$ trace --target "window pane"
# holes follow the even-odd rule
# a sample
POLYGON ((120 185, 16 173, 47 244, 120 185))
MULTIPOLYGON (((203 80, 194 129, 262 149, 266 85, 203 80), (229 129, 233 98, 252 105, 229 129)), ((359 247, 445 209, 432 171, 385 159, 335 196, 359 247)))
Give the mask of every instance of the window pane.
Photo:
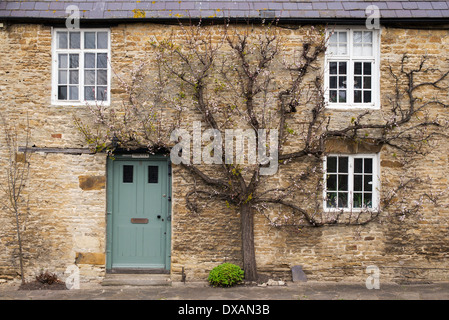
POLYGON ((337 193, 335 192, 328 192, 326 196, 326 206, 329 208, 335 208, 337 205, 337 193))
POLYGON ((363 88, 362 87, 362 78, 361 76, 358 76, 354 77, 354 88, 359 89, 363 88))
POLYGON ((371 77, 364 77, 363 80, 363 88, 366 89, 371 89, 371 77))
POLYGON ((79 82, 78 70, 70 70, 69 73, 69 83, 72 84, 78 84, 79 82))
POLYGON ((107 100, 107 87, 102 86, 100 87, 101 86, 97 87, 97 101, 103 101, 107 100))
POLYGON ((361 175, 354 175, 354 181, 353 179, 354 187, 354 191, 363 191, 362 186, 363 180, 363 176, 361 175))
POLYGON ((57 41, 58 45, 57 48, 60 49, 67 49, 68 45, 68 43, 67 32, 57 32, 57 41))
POLYGON ((85 57, 84 66, 86 68, 95 68, 95 53, 85 53, 85 57))
POLYGON ((158 166, 148 166, 148 183, 158 183, 158 166))
POLYGON ((372 191, 372 175, 364 175, 364 183, 363 188, 364 186, 364 191, 372 191))
POLYGON ((97 35, 97 48, 100 49, 107 49, 108 47, 108 33, 106 32, 98 32, 97 35))
POLYGON ((374 172, 372 170, 372 163, 373 159, 369 158, 365 158, 364 161, 364 173, 370 173, 374 172))
POLYGON ((338 157, 338 172, 341 173, 347 173, 348 171, 348 157, 338 157))
POLYGON ((363 49, 362 44, 354 44, 354 47, 353 52, 354 56, 362 56, 363 54, 363 49))
POLYGON ((346 66, 346 62, 339 62, 339 73, 340 75, 344 74, 343 75, 347 74, 346 69, 347 69, 346 66))
POLYGON ((68 74, 66 70, 59 70, 58 73, 58 84, 67 84, 67 76, 68 74))
POLYGON ((345 103, 346 101, 346 91, 339 91, 339 102, 341 103, 345 103))
POLYGON ((70 54, 69 65, 70 68, 78 68, 79 66, 79 55, 77 54, 70 54))
POLYGON ((329 63, 330 69, 330 74, 337 74, 337 62, 331 62, 329 63))
POLYGON ((338 32, 335 32, 330 36, 329 41, 332 43, 337 43, 338 41, 338 32))
POLYGON ((86 70, 84 73, 84 84, 90 85, 94 85, 95 83, 95 71, 86 70))
POLYGON ((362 193, 354 193, 353 203, 353 207, 356 208, 361 208, 362 206, 362 193))
POLYGON ((58 86, 58 100, 67 100, 67 86, 58 86))
POLYGON ((361 103, 362 101, 362 91, 356 90, 354 92, 354 102, 357 103, 361 103))
POLYGON ((346 87, 346 76, 340 76, 339 79, 339 88, 341 88, 345 89, 346 87))
POLYGON ((329 47, 329 54, 337 54, 338 52, 338 45, 336 44, 330 44, 329 47))
POLYGON ((333 174, 329 174, 331 175, 328 175, 326 183, 327 190, 334 191, 338 190, 337 189, 337 175, 333 174))
POLYGON ((370 31, 364 31, 363 34, 363 42, 366 43, 372 43, 372 32, 370 31))
POLYGON ((360 31, 355 31, 353 34, 353 39, 354 43, 361 43, 362 41, 362 32, 360 31))
POLYGON ((123 183, 133 183, 133 165, 124 165, 123 168, 123 183))
POLYGON ((365 75, 371 75, 371 62, 364 62, 363 65, 364 72, 362 73, 365 75))
POLYGON ((370 45, 364 44, 362 50, 362 54, 360 55, 367 56, 371 56, 372 54, 372 45, 370 45))
POLYGON ((330 76, 330 88, 337 88, 337 77, 335 76, 330 76))
POLYGON ((371 91, 364 91, 363 96, 363 102, 366 103, 370 103, 371 101, 371 91))
POLYGON ((363 74, 362 73, 362 63, 360 62, 355 62, 354 65, 354 74, 359 75, 363 74))
POLYGON ((69 88, 70 100, 77 100, 79 99, 78 92, 78 86, 70 86, 69 88))
POLYGON ((336 103, 337 101, 337 91, 333 90, 330 91, 330 96, 329 98, 330 102, 336 103))
POLYGON ((97 73, 97 85, 107 85, 107 70, 98 70, 97 73))
POLYGON ((338 187, 337 185, 338 191, 347 191, 348 189, 348 175, 338 175, 338 187))
POLYGON ((85 32, 84 35, 85 40, 84 43, 84 48, 89 49, 95 49, 95 32, 85 32))
POLYGON ((362 173, 363 171, 362 172, 363 166, 363 159, 361 158, 355 158, 354 161, 354 172, 357 173, 362 173))
POLYGON ((70 48, 73 49, 79 49, 80 47, 80 32, 70 32, 70 48))
POLYGON ((105 53, 98 53, 97 56, 97 68, 107 68, 107 54, 105 53))
POLYGON ((58 57, 58 68, 67 68, 67 54, 59 54, 58 57))
POLYGON ((364 206, 368 208, 372 208, 372 193, 364 193, 364 206))
POLYGON ((95 100, 95 87, 93 86, 85 86, 84 89, 84 99, 90 101, 95 100))
POLYGON ((340 43, 343 42, 347 42, 347 33, 345 32, 339 32, 338 35, 339 35, 338 39, 340 43))
POLYGON ((340 208, 344 208, 348 207, 348 193, 338 193, 338 207, 340 208))
POLYGON ((327 157, 326 161, 327 165, 327 172, 337 172, 337 157, 327 157))
POLYGON ((347 45, 345 44, 341 45, 340 43, 338 50, 338 55, 346 55, 347 53, 347 45))

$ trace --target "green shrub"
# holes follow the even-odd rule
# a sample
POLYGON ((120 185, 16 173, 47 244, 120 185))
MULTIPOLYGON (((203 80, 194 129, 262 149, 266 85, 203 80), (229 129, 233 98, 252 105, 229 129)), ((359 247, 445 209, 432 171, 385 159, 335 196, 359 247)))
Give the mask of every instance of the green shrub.
POLYGON ((242 281, 244 276, 244 272, 239 266, 229 263, 224 263, 212 269, 209 274, 208 280, 210 284, 215 287, 217 286, 224 287, 230 287, 242 281))

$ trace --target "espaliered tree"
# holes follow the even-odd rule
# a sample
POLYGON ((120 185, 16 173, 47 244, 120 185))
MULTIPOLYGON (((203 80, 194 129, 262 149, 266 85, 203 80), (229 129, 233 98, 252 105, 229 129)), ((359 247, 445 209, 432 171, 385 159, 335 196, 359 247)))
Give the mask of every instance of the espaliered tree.
POLYGON ((349 119, 341 119, 337 112, 327 112, 323 79, 323 66, 327 40, 325 28, 303 27, 285 29, 274 24, 202 26, 198 25, 172 27, 172 33, 156 37, 148 45, 149 57, 146 62, 138 64, 129 77, 114 74, 126 97, 122 103, 107 109, 100 104, 89 107, 95 121, 77 118, 76 124, 94 150, 113 152, 116 147, 111 141, 118 141, 121 148, 147 148, 151 152, 162 150, 169 151, 177 141, 170 141, 170 132, 197 119, 206 127, 221 133, 230 128, 253 129, 257 143, 267 139, 259 134, 265 130, 277 133, 276 148, 270 150, 271 160, 275 159, 279 170, 273 175, 263 175, 260 171, 267 167, 267 162, 249 163, 231 163, 214 149, 210 155, 221 158, 218 164, 200 164, 190 161, 179 163, 195 180, 194 186, 186 195, 186 205, 190 211, 199 213, 204 203, 222 201, 240 213, 243 266, 246 280, 253 281, 258 279, 254 239, 254 214, 263 214, 273 227, 287 227, 296 230, 306 227, 320 227, 326 225, 363 225, 380 218, 383 213, 388 212, 403 218, 418 211, 426 200, 436 201, 437 195, 429 192, 418 194, 413 202, 409 196, 412 189, 418 190, 426 181, 421 177, 410 177, 398 180, 390 190, 382 190, 380 207, 374 210, 368 207, 354 212, 339 210, 329 212, 323 211, 325 178, 322 166, 329 142, 337 140, 355 144, 387 148, 405 162, 426 154, 431 148, 431 140, 439 135, 443 136, 448 124, 427 111, 434 107, 447 107, 446 103, 438 98, 438 94, 444 91, 449 72, 429 67, 428 57, 411 57, 404 55, 400 61, 395 61, 388 69, 394 87, 380 110, 360 111, 349 119), (432 91, 427 101, 420 92, 424 88, 432 91))

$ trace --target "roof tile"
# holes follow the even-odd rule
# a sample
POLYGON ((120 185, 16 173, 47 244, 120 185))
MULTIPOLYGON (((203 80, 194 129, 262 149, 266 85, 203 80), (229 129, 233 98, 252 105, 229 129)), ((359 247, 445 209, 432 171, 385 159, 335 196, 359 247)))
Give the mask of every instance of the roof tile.
POLYGON ((44 10, 48 10, 49 8, 50 2, 40 1, 38 2, 36 2, 35 5, 34 9, 39 11, 44 10))
POLYGON ((399 10, 403 9, 402 4, 401 2, 387 2, 387 5, 389 9, 394 9, 399 10))
POLYGON ((421 9, 427 10, 428 9, 433 9, 433 8, 430 2, 417 2, 418 8, 421 9))
POLYGON ((418 9, 418 4, 416 2, 410 1, 403 1, 402 3, 402 7, 405 9, 418 9))
POLYGON ((433 9, 440 10, 448 9, 448 4, 445 2, 440 1, 438 2, 431 2, 431 4, 433 8, 433 9))
POLYGON ((106 0, 98 1, 90 0, 66 1, 62 0, 58 1, 42 0, 34 1, 0 0, 0 18, 15 17, 29 17, 64 18, 68 16, 64 9, 69 5, 78 5, 83 19, 95 19, 133 18, 135 9, 144 10, 146 18, 162 17, 166 18, 183 16, 198 17, 255 17, 276 15, 278 17, 303 18, 361 18, 366 17, 366 9, 370 4, 379 7, 382 18, 393 18, 422 17, 435 18, 442 17, 449 18, 449 0, 433 1, 406 0, 384 1, 349 0, 340 1, 322 0, 256 0, 252 1, 240 0, 183 0, 179 1, 175 0, 138 1, 134 0, 106 0))
POLYGON ((19 9, 20 7, 20 3, 18 2, 7 2, 6 4, 6 8, 4 9, 9 10, 19 9))

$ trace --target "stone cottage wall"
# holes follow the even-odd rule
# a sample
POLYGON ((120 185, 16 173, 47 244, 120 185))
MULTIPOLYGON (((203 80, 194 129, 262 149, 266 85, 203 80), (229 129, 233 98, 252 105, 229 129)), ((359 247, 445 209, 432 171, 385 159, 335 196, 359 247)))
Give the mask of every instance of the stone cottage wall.
MULTIPOLYGON (((366 265, 377 265, 381 271, 381 277, 387 281, 448 280, 447 273, 449 242, 448 221, 449 215, 447 194, 443 193, 438 206, 426 205, 421 219, 401 223, 396 220, 372 223, 365 226, 306 228, 296 233, 275 229, 268 225, 264 216, 256 215, 255 245, 259 270, 270 276, 290 280, 290 268, 294 265, 302 265, 310 280, 364 281, 366 265)), ((67 267, 76 263, 80 268, 83 281, 98 281, 104 276, 106 244, 106 154, 58 154, 32 153, 31 172, 27 190, 30 197, 29 214, 24 233, 26 257, 25 271, 28 278, 43 270, 59 273, 63 279, 67 267)), ((30 146, 59 148, 81 148, 86 146, 81 135, 74 124, 73 117, 89 117, 86 107, 51 106, 51 26, 14 24, 0 30, 0 110, 3 116, 19 123, 19 136, 23 140, 24 120, 29 117, 32 136, 30 146)), ((193 215, 185 208, 185 195, 193 183, 188 174, 175 165, 173 170, 172 245, 171 272, 173 281, 181 281, 183 267, 188 281, 205 280, 210 269, 224 261, 241 264, 239 215, 223 203, 213 202, 198 215, 193 215)), ((401 28, 383 28, 381 38, 381 87, 383 108, 388 105, 394 82, 389 74, 388 65, 396 65, 404 52, 416 58, 427 53, 443 71, 448 69, 446 60, 449 44, 449 33, 445 30, 425 30, 401 28)), ((444 192, 448 186, 446 171, 449 169, 448 140, 441 139, 436 142, 431 155, 418 159, 413 170, 405 172, 389 147, 381 150, 382 188, 387 188, 401 176, 417 174, 433 178, 432 193, 444 192)), ((125 76, 134 63, 146 57, 145 49, 152 37, 170 33, 172 27, 152 24, 122 24, 111 27, 112 57, 112 68, 125 76)), ((13 221, 4 211, 0 211, 0 278, 10 279, 17 276, 18 264, 13 221)), ((298 30, 284 29, 283 33, 292 51, 304 35, 298 30)), ((359 112, 349 111, 328 111, 335 116, 334 124, 345 123, 359 112)), ((113 104, 126 97, 114 79, 111 92, 113 104)), ((446 118, 447 110, 435 111, 442 118, 446 118)), ((299 124, 302 120, 299 113, 293 121, 299 124)), ((185 117, 190 121, 196 119, 193 113, 185 117)), ((379 119, 383 114, 379 111, 372 116, 379 119)), ((1 148, 0 158, 5 158, 5 150, 1 148)), ((282 182, 282 171, 277 179, 282 182)), ((443 100, 449 102, 447 95, 443 100)))
MULTIPOLYGON (((85 279, 99 279, 104 272, 105 258, 105 201, 106 197, 105 180, 106 157, 102 155, 82 155, 34 153, 31 155, 30 176, 26 190, 29 201, 29 213, 24 224, 23 239, 26 276, 30 278, 42 271, 56 272, 62 278, 67 267, 77 263, 85 279)), ((0 30, 0 104, 1 114, 11 125, 15 124, 17 128, 19 146, 24 146, 26 125, 28 117, 31 134, 30 146, 60 148, 84 147, 83 141, 74 125, 73 116, 86 114, 84 108, 51 106, 51 27, 39 25, 24 25, 18 24, 8 26, 0 30)), ((0 248, 0 278, 10 279, 17 276, 18 268, 16 237, 12 215, 2 211, 0 215, 1 226, 0 248)), ((3 169, 6 164, 6 149, 2 135, 1 156, 3 169)), ((5 186, 5 170, 0 171, 3 186, 5 186)))

